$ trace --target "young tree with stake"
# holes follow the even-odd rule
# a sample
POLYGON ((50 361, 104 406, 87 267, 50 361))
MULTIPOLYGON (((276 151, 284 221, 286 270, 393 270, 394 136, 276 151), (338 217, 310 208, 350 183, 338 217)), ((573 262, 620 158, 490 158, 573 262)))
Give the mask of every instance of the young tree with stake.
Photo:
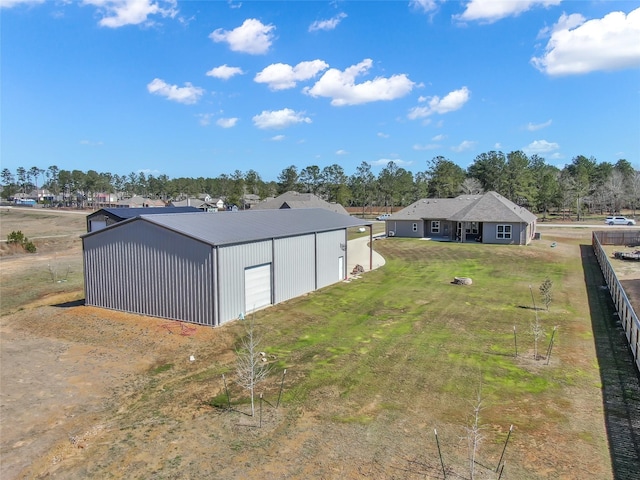
POLYGON ((478 388, 477 395, 477 400, 473 407, 473 412, 470 423, 466 428, 468 448, 469 460, 470 476, 471 480, 475 479, 475 468, 477 452, 484 437, 481 432, 483 427, 480 424, 480 413, 483 408, 481 394, 481 387, 478 388))
POLYGON ((531 285, 529 286, 531 294, 535 316, 535 322, 532 326, 532 332, 534 339, 534 359, 538 361, 538 344, 539 340, 545 336, 545 334, 541 324, 540 324, 532 288, 531 285))
POLYGON ((237 361, 236 370, 238 383, 244 388, 249 390, 251 402, 251 416, 253 417, 255 413, 255 407, 254 396, 255 388, 266 378, 269 373, 269 366, 264 356, 260 355, 259 346, 262 340, 256 331, 254 318, 252 314, 251 318, 246 320, 246 331, 241 343, 241 347, 237 350, 237 361))

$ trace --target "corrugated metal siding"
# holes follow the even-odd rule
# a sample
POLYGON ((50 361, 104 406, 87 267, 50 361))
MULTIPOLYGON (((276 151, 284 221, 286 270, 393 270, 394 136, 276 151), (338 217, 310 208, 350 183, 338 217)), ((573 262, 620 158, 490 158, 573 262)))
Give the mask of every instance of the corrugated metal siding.
POLYGON ((275 304, 315 290, 315 235, 305 235, 274 240, 275 269, 274 273, 275 295, 275 304))
POLYGON ((273 262, 272 240, 263 241, 218 248, 218 277, 220 281, 218 286, 220 311, 219 324, 238 318, 241 313, 245 315, 245 287, 244 283, 245 273, 245 268, 252 267, 273 262))
POLYGON ((86 304, 147 315, 181 320, 206 325, 214 325, 214 292, 213 249, 209 246, 145 222, 134 222, 121 229, 110 229, 83 239, 86 304))
MULTIPOLYGON (((337 230, 334 231, 317 234, 316 240, 317 258, 316 264, 317 266, 317 288, 321 288, 340 281, 338 271, 339 257, 344 256, 343 266, 347 264, 346 251, 346 230, 337 230), (345 245, 345 251, 340 246, 341 244, 345 245)), ((342 279, 347 273, 342 271, 342 279)))

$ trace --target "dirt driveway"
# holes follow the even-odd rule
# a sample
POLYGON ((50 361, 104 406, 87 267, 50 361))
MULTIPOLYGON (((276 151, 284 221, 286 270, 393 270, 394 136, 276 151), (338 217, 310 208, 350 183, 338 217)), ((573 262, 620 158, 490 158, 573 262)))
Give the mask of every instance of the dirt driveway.
POLYGON ((108 441, 108 432, 113 426, 108 422, 121 401, 141 387, 140 382, 149 377, 141 375, 154 366, 168 360, 189 362, 190 355, 198 351, 197 345, 212 343, 224 332, 197 326, 185 336, 177 322, 159 322, 155 319, 81 306, 40 306, 0 318, 0 334, 2 339, 0 381, 0 449, 2 456, 0 475, 1 479, 32 478, 47 472, 51 473, 80 456, 84 448, 97 441, 108 441))

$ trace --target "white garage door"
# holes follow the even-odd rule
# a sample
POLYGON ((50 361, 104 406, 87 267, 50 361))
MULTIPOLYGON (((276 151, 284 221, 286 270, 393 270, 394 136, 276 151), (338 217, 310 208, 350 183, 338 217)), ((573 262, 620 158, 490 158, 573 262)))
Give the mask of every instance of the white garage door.
POLYGON ((245 269, 245 312, 250 312, 271 304, 271 264, 267 264, 245 269))
POLYGON ((91 220, 90 223, 90 230, 91 232, 99 230, 106 228, 106 221, 102 220, 102 221, 95 220, 91 220))

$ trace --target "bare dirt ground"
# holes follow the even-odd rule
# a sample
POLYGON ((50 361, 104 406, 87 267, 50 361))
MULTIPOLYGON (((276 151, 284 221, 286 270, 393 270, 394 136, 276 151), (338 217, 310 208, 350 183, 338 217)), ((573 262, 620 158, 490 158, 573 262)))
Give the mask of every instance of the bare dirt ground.
POLYGON ((618 251, 628 253, 633 253, 640 250, 640 246, 631 246, 627 245, 619 246, 606 245, 604 248, 620 282, 625 290, 625 292, 636 313, 640 312, 640 262, 637 261, 625 260, 614 258, 614 252, 618 251))
MULTIPOLYGON (((322 404, 339 401, 336 391, 319 392, 317 411, 292 411, 285 408, 266 410, 264 428, 255 428, 256 419, 241 415, 221 416, 205 401, 221 393, 221 383, 193 382, 186 388, 162 376, 167 367, 194 378, 222 368, 234 353, 234 325, 216 329, 192 326, 186 329, 178 323, 77 305, 79 291, 52 298, 40 299, 0 318, 0 476, 3 480, 35 478, 359 478, 441 478, 438 464, 407 456, 400 444, 370 445, 363 438, 367 431, 356 423, 344 426, 340 439, 327 431, 322 404), (269 439, 291 416, 297 424, 296 436, 269 439), (139 406, 150 391, 159 395, 152 411, 139 411, 139 406), (248 444, 261 456, 242 453, 248 444), (348 462, 351 450, 358 451, 358 461, 348 462), (217 428, 212 427, 211 415, 216 415, 217 428), (224 437, 231 432, 235 433, 231 442, 224 437), (147 444, 146 448, 135 448, 141 441, 147 444), (216 358, 209 357, 212 350, 219 352, 216 358), (393 456, 394 462, 381 462, 393 456), (114 464, 111 457, 122 460, 114 464)), ((8 282, 12 272, 22 271, 34 262, 77 261, 81 251, 78 237, 84 230, 84 215, 52 214, 54 219, 42 218, 43 225, 31 231, 24 225, 26 236, 52 236, 39 239, 39 254, 1 255, 2 282, 8 282)), ((572 479, 588 473, 577 462, 568 461, 564 475, 555 478, 572 479)), ((2 237, 21 227, 2 215, 2 237)), ((406 425, 404 442, 425 440, 413 436, 422 426, 406 425)), ((543 462, 532 449, 530 462, 543 462)), ((575 238, 583 238, 585 232, 578 232, 575 238)), ((562 235, 575 235, 563 229, 562 235)))

